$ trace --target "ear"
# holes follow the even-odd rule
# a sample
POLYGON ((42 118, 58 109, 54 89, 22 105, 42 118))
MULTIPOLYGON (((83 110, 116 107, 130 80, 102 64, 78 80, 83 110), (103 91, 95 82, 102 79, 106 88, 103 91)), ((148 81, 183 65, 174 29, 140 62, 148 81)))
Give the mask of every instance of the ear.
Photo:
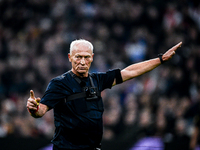
POLYGON ((68 55, 69 62, 71 62, 71 56, 69 52, 68 55))
POLYGON ((92 53, 92 61, 90 62, 93 62, 94 53, 92 53))

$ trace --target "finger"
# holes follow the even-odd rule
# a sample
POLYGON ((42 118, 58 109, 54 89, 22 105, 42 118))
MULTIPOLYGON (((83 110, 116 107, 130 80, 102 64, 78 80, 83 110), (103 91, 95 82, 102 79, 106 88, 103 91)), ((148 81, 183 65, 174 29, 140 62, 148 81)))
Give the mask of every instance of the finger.
POLYGON ((181 48, 182 42, 179 42, 179 43, 172 47, 171 49, 172 51, 176 51, 180 46, 181 48))
POLYGON ((29 110, 37 110, 37 107, 31 106, 27 107, 29 110))
POLYGON ((180 42, 179 45, 180 48, 182 46, 182 42, 180 42))
POLYGON ((34 99, 35 99, 35 96, 33 90, 30 90, 30 97, 34 99))
POLYGON ((179 43, 174 46, 176 47, 181 47, 182 43, 183 42, 179 42, 179 43))
POLYGON ((36 107, 38 105, 30 102, 27 103, 27 108, 32 107, 36 107))
POLYGON ((31 103, 27 104, 27 109, 32 110, 37 110, 37 108, 38 106, 31 103))
POLYGON ((35 99, 35 100, 38 106, 41 99, 39 97, 35 99))
POLYGON ((33 103, 31 104, 37 105, 37 103, 35 99, 31 98, 29 98, 28 101, 28 103, 33 103))

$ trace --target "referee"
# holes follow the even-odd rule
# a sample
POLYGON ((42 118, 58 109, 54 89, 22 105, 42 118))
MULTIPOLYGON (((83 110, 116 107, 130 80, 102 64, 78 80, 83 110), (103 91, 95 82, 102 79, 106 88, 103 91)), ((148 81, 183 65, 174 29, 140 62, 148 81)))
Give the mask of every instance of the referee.
POLYGON ((176 50, 182 45, 182 41, 157 58, 152 59, 131 65, 122 70, 118 69, 109 70, 109 71, 101 73, 89 73, 89 69, 93 60, 94 53, 93 52, 93 46, 90 42, 83 39, 73 41, 70 45, 70 52, 68 55, 69 60, 71 63, 72 69, 61 75, 52 79, 47 87, 43 97, 41 99, 35 97, 33 90, 30 91, 30 96, 27 102, 27 108, 31 116, 35 118, 40 118, 48 111, 52 109, 54 110, 54 122, 56 127, 54 136, 52 140, 53 146, 53 150, 101 150, 101 142, 103 131, 102 115, 104 110, 101 93, 104 89, 111 88, 115 85, 131 79, 150 71, 157 67, 164 62, 172 58, 176 50))

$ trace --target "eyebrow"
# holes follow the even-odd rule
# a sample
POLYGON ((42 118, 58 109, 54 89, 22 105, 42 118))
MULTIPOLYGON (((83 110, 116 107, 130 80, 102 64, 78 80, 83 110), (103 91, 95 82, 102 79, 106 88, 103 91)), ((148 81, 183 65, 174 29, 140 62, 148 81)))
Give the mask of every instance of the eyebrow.
POLYGON ((81 56, 83 57, 88 56, 92 56, 88 54, 88 55, 75 54, 75 56, 81 56))

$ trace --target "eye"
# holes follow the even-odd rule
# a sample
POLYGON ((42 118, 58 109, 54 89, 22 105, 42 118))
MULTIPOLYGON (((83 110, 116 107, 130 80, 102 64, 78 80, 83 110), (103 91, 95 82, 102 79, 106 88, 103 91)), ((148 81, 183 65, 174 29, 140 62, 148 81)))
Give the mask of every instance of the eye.
POLYGON ((90 56, 85 56, 85 60, 86 59, 90 58, 90 56))

